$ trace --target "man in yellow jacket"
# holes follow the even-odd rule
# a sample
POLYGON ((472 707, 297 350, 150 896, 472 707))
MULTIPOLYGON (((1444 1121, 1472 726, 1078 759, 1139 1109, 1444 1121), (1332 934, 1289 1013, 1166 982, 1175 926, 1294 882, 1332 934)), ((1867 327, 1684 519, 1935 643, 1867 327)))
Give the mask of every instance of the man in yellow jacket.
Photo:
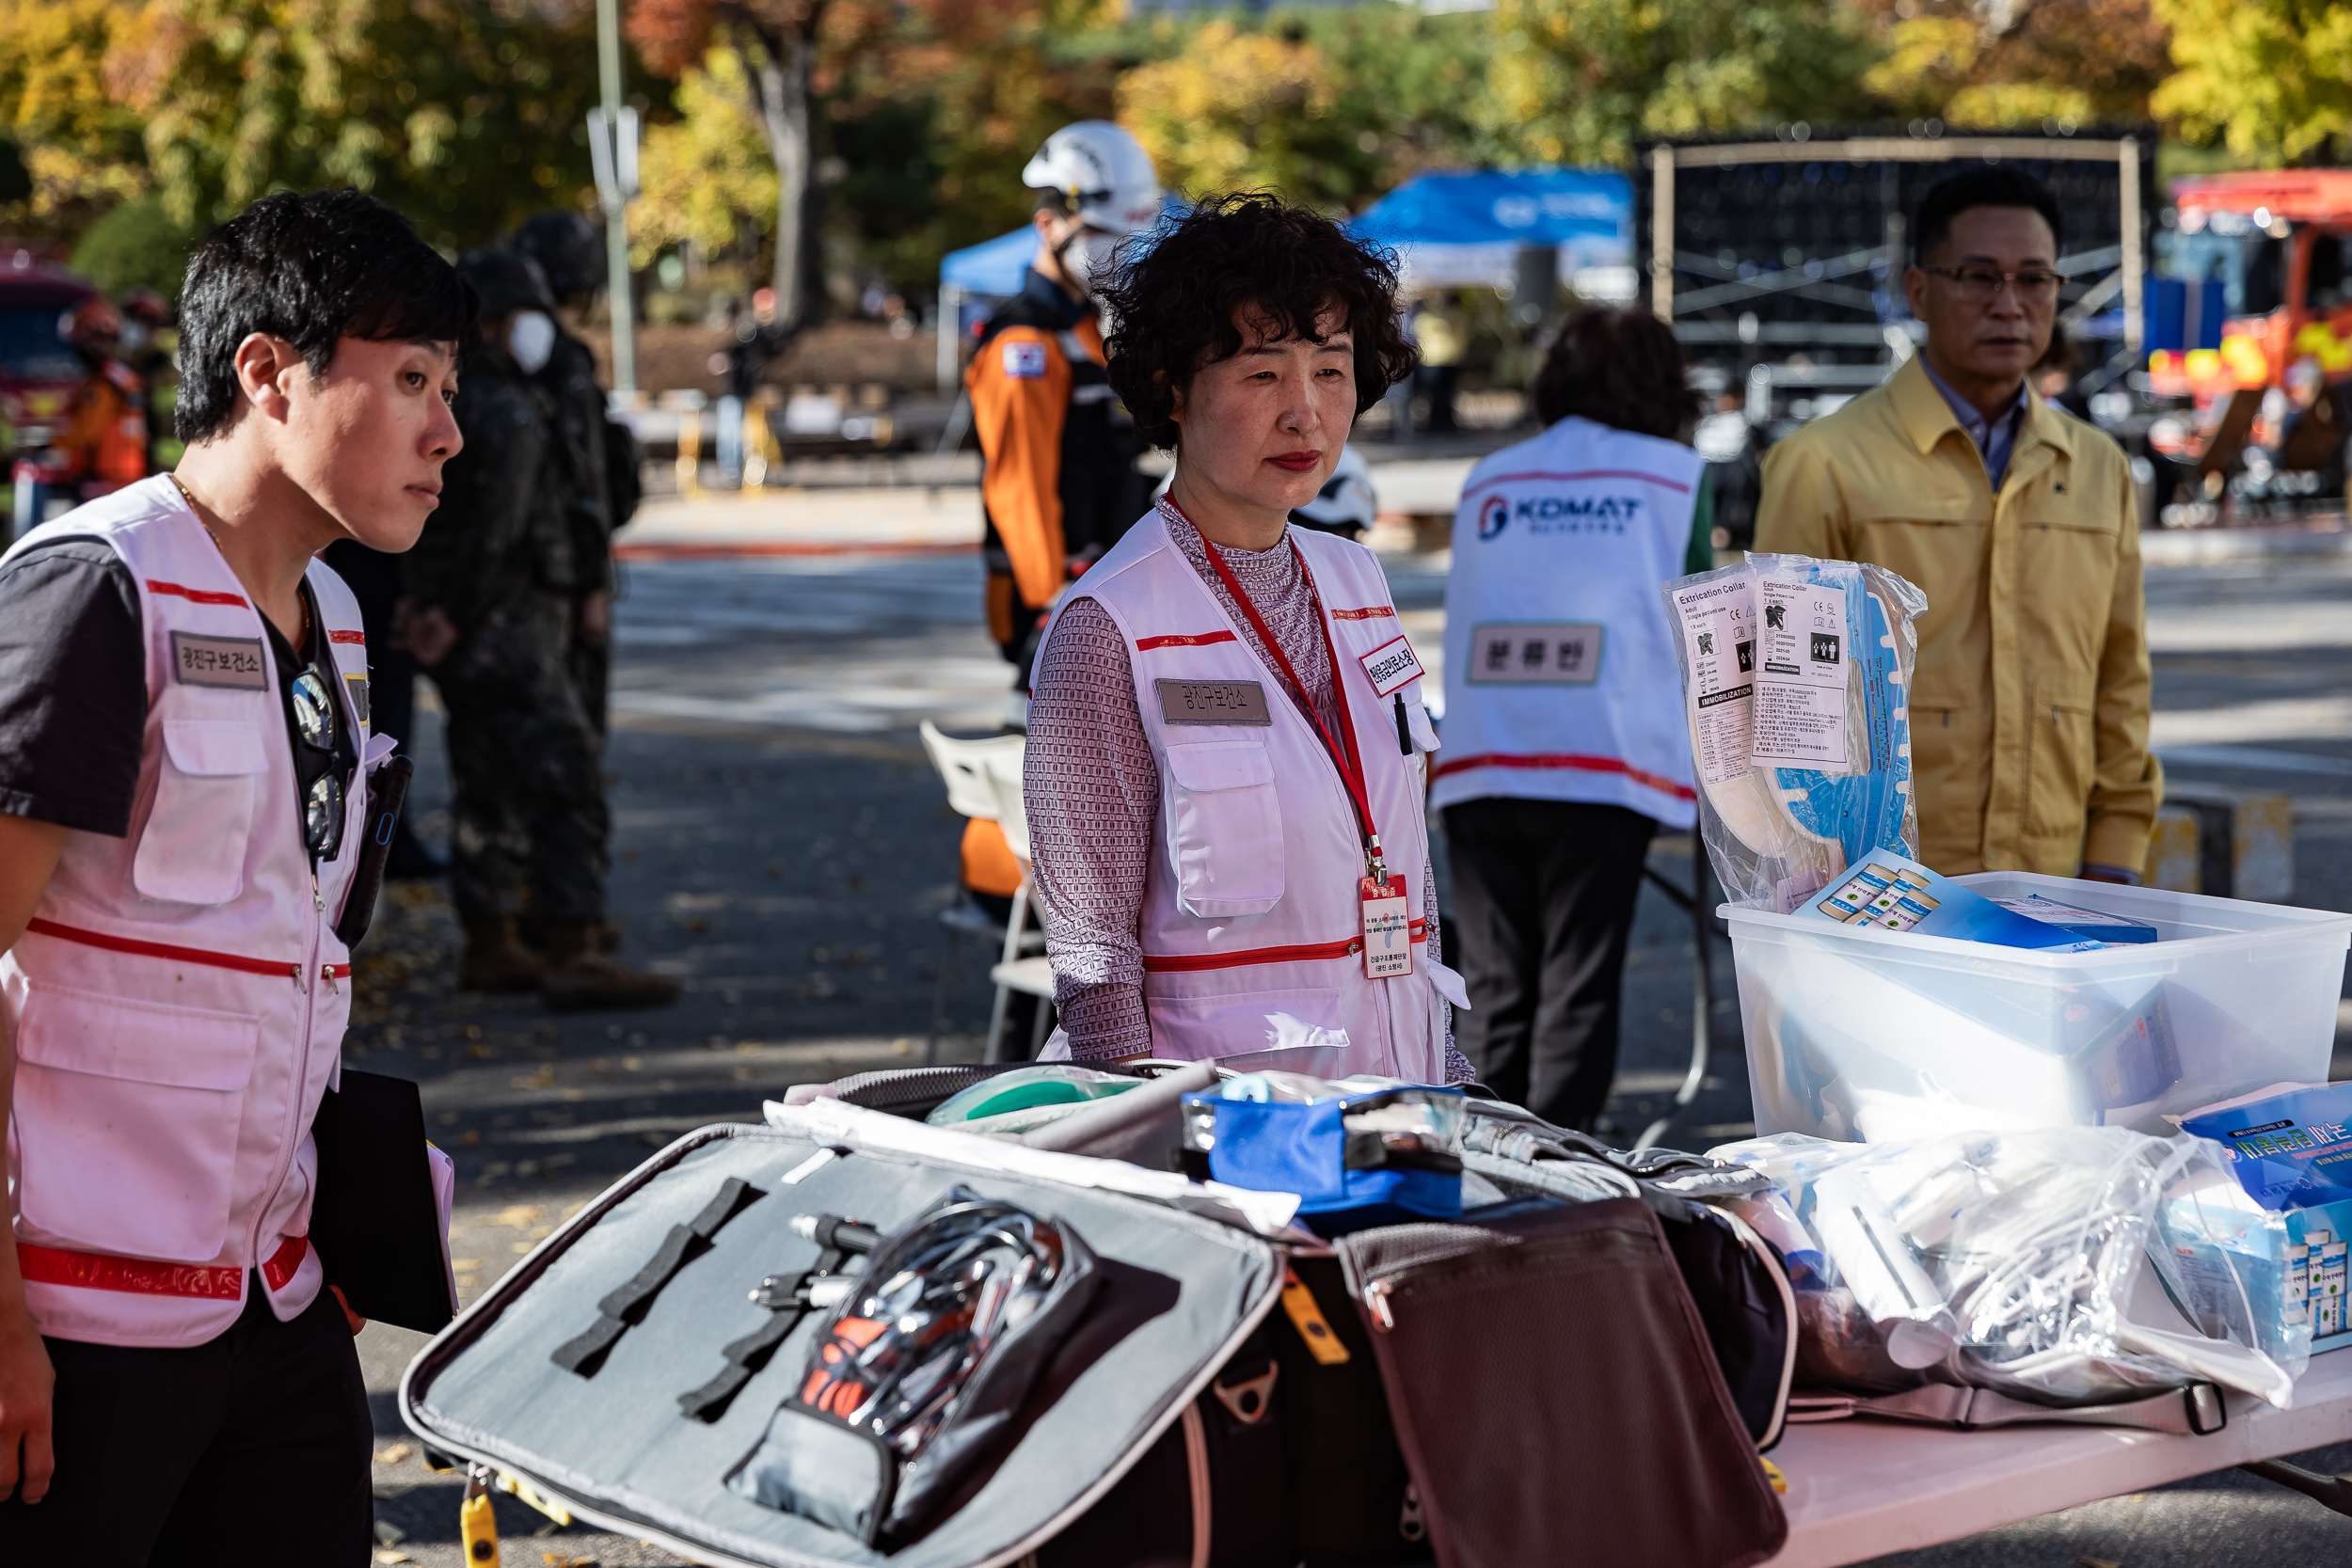
POLYGON ((2058 296, 2059 207, 2040 181, 2004 165, 1943 180, 1925 196, 1912 228, 1915 261, 1903 278, 1913 314, 1928 327, 1923 350, 1883 385, 1780 443, 1765 460, 1756 549, 1876 562, 1915 582, 1929 598, 1910 702, 1921 860, 1947 875, 1999 868, 2130 882, 2142 872, 2162 775, 2148 745, 2151 682, 2135 493, 2126 456, 2109 437, 2034 397, 2025 376, 2049 345, 2058 296))

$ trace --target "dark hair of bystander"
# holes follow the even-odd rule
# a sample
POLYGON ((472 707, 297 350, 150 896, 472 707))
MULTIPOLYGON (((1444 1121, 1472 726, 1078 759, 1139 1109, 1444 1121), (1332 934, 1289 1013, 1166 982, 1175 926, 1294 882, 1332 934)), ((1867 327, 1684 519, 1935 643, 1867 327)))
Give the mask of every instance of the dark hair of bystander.
POLYGON ((398 212, 356 189, 276 194, 260 200, 209 234, 191 258, 181 298, 181 384, 174 423, 181 439, 197 443, 226 429, 238 404, 236 352, 246 337, 257 332, 285 340, 300 354, 313 376, 324 375, 342 339, 445 343, 463 356, 476 333, 477 307, 471 290, 398 212))
POLYGON ((1419 357, 1400 321, 1395 258, 1387 250, 1351 236, 1334 221, 1263 191, 1204 198, 1177 216, 1121 244, 1110 280, 1094 293, 1115 324, 1107 343, 1109 378, 1145 439, 1161 448, 1175 446, 1179 427, 1170 417, 1178 394, 1201 368, 1242 351, 1245 337, 1236 318, 1254 320, 1276 340, 1301 338, 1319 342, 1318 323, 1336 313, 1353 340, 1357 414, 1374 405, 1392 385, 1411 374, 1419 357))
POLYGON ((1687 440, 1701 409, 1701 397, 1690 385, 1682 351, 1672 328, 1644 307, 1597 305, 1578 309, 1563 325, 1534 380, 1531 393, 1539 420, 1547 427, 1573 415, 1611 427, 1671 440, 1687 440))
POLYGON ((1913 263, 1923 264, 1949 235, 1953 220, 1963 212, 1982 207, 2030 209, 2046 220, 2054 241, 2062 249, 2064 229, 2059 202, 2045 183, 2024 170, 2008 165, 1993 165, 1948 176, 1931 186, 1921 199, 1910 226, 1913 263))

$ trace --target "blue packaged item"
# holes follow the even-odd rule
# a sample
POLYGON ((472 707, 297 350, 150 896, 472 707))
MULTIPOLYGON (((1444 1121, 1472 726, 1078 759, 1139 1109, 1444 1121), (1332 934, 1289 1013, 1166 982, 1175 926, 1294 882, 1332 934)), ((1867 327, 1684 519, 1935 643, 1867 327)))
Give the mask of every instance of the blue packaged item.
POLYGON ((2189 1115, 2180 1122, 2185 1132, 2220 1144, 2241 1186, 2257 1203, 2273 1212, 2352 1200, 2352 1082, 2290 1088, 2189 1115))
POLYGON ((2045 919, 2027 915, 1964 887, 1902 854, 1882 850, 1834 879, 1828 894, 1808 897, 1798 911, 1851 926, 2030 949, 2086 952, 2105 945, 2045 919))
POLYGON ((2085 941, 2106 944, 2153 942, 2161 939, 2158 927, 2150 922, 2066 904, 2034 893, 2017 896, 1997 898, 1993 901, 2013 912, 2059 927, 2085 941))
POLYGON ((1184 1100, 1187 1145, 1206 1156, 1211 1178, 1232 1186, 1298 1194, 1300 1223, 1326 1238, 1416 1219, 1454 1220, 1461 1213, 1462 1090, 1434 1085, 1324 1084, 1285 1074, 1255 1074, 1229 1081, 1221 1092, 1187 1094, 1184 1100), (1263 1080, 1288 1080, 1270 1095, 1263 1080))

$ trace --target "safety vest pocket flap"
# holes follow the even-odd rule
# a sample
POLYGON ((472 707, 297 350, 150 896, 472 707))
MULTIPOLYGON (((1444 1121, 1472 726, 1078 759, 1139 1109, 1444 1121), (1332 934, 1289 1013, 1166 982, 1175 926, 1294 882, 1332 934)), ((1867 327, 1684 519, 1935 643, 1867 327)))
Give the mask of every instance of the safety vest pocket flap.
POLYGON ((258 725, 228 721, 167 719, 162 722, 166 763, 158 774, 153 803, 141 832, 133 865, 133 884, 141 895, 157 901, 209 907, 227 903, 243 892, 248 839, 260 780, 268 773, 268 759, 258 725))
POLYGON ((38 984, 29 990, 18 1022, 14 1119, 18 1147, 18 1212, 38 1241, 47 1238, 138 1258, 201 1263, 217 1258, 226 1241, 245 1092, 258 1058, 261 1022, 257 1016, 156 1004, 38 984))
POLYGON ((1192 792, 1216 792, 1274 784, 1274 768, 1266 746, 1251 741, 1173 744, 1167 751, 1169 772, 1178 785, 1192 792))
POLYGON ((1200 918, 1217 919, 1265 913, 1280 900, 1285 883, 1282 817, 1271 759, 1263 744, 1243 741, 1168 745, 1164 753, 1169 780, 1165 816, 1179 902, 1187 912, 1200 918))
POLYGON ((165 750, 172 767, 183 774, 199 777, 256 775, 267 772, 268 763, 260 728, 253 724, 230 721, 167 719, 162 723, 165 750))

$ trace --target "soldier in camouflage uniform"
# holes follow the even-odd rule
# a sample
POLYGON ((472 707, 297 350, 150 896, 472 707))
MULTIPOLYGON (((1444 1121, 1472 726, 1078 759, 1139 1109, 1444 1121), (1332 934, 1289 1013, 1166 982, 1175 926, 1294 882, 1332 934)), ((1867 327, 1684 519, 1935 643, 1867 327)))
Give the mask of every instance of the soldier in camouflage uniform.
MULTIPOLYGON (((600 740, 607 729, 612 593, 614 586, 610 537, 628 521, 639 499, 638 455, 634 436, 609 417, 607 393, 598 386, 593 352, 560 319, 549 358, 531 378, 552 401, 573 475, 568 512, 577 582, 575 637, 570 663, 588 717, 600 740)), ((515 249, 539 266, 558 305, 576 312, 591 303, 603 278, 604 245, 596 229, 577 212, 548 212, 527 220, 516 236, 515 249)))
POLYGON ((569 670, 580 579, 572 513, 573 467, 550 402, 530 378, 552 346, 551 299, 534 265, 505 252, 475 252, 459 266, 482 298, 483 347, 464 367, 455 411, 466 446, 445 468, 441 502, 405 565, 407 598, 403 621, 419 663, 432 673, 445 705, 453 788, 451 885, 467 937, 463 984, 485 990, 540 990, 554 1008, 658 1006, 675 999, 676 982, 624 969, 601 950, 608 819, 596 736, 569 670), (532 953, 517 933, 521 889, 528 884, 545 953, 532 953))

